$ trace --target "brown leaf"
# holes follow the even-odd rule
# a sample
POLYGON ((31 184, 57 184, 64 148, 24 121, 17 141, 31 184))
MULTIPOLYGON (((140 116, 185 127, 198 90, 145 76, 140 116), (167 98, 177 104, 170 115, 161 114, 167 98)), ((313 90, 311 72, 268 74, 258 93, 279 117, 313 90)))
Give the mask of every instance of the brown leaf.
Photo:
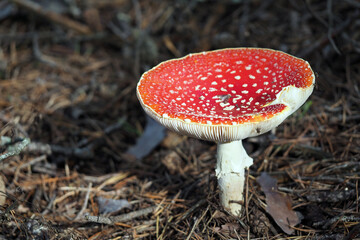
POLYGON ((137 139, 136 145, 133 146, 126 152, 136 157, 136 159, 141 159, 149 154, 153 149, 159 145, 164 138, 165 136, 165 127, 164 127, 151 118, 147 116, 147 124, 143 133, 141 137, 137 139))
POLYGON ((277 191, 277 180, 268 175, 267 173, 263 172, 260 177, 257 178, 257 181, 260 185, 266 196, 266 201, 267 205, 266 210, 272 217, 278 225, 285 233, 290 234, 294 233, 294 229, 290 228, 301 222, 296 212, 292 210, 292 205, 291 201, 289 197, 277 191))
POLYGON ((215 227, 214 230, 215 232, 220 233, 228 233, 226 234, 232 233, 239 230, 240 228, 239 224, 235 223, 233 223, 229 222, 231 223, 226 223, 222 225, 220 226, 222 227, 215 227))

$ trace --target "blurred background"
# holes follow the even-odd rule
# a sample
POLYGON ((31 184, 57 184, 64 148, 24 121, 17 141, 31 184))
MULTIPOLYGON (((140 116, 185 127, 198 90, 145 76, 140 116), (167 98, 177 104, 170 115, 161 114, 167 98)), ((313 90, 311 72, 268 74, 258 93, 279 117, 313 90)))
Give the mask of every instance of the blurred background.
POLYGON ((358 182, 360 169, 360 89, 360 2, 355 0, 230 0, 224 1, 190 0, 164 1, 136 0, 0 0, 0 154, 12 154, 0 162, 0 220, 0 239, 242 239, 298 237, 312 239, 354 239, 360 230, 358 182), (246 141, 245 146, 254 161, 247 178, 246 211, 243 218, 233 218, 219 207, 216 178, 214 172, 216 149, 215 144, 176 135, 164 129, 146 117, 138 102, 135 92, 136 85, 142 73, 163 61, 192 53, 230 47, 260 47, 277 49, 308 60, 316 74, 316 88, 308 102, 275 131, 246 141), (261 172, 266 172, 275 179, 290 211, 298 212, 299 224, 289 230, 276 223, 279 216, 273 216, 267 212, 268 202, 257 180, 261 172), (31 143, 18 154, 24 139, 30 139, 31 143))

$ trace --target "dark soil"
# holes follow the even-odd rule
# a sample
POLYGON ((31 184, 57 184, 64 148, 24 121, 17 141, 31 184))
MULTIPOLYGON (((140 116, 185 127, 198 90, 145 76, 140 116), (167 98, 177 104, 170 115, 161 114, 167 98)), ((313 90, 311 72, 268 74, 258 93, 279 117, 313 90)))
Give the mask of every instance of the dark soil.
POLYGON ((0 0, 0 154, 4 159, 0 163, 0 233, 0 239, 341 239, 356 239, 360 232, 359 198, 360 148, 360 3, 355 0, 237 0, 216 1, 202 0, 157 1, 145 0, 32 0, 0 0), (261 47, 281 50, 308 61, 316 73, 316 87, 308 102, 274 131, 243 142, 254 163, 248 173, 243 217, 235 218, 220 207, 215 170, 216 144, 180 136, 161 129, 146 141, 160 141, 144 158, 136 160, 128 151, 137 141, 149 124, 135 94, 136 85, 142 73, 162 61, 192 53, 230 47, 261 47), (256 179, 264 171, 277 180, 278 191, 291 199, 289 209, 298 212, 302 222, 295 226, 293 234, 286 234, 266 210, 267 204, 264 193, 256 179), (115 202, 116 210, 102 203, 101 199, 124 200, 115 202), (26 138, 32 141, 24 150, 20 148, 26 138), (119 203, 129 203, 131 207, 120 208, 119 203), (15 154, 14 148, 23 151, 15 154))

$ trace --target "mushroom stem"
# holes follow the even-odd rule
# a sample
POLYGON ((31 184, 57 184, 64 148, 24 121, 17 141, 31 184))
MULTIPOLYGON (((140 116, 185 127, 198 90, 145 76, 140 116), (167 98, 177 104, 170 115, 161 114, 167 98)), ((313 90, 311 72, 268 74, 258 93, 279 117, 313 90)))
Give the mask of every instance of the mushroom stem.
POLYGON ((243 194, 245 178, 245 169, 249 167, 253 164, 253 159, 248 156, 242 144, 242 140, 225 143, 219 143, 218 145, 217 158, 216 175, 218 179, 218 183, 220 190, 220 198, 222 206, 232 214, 236 216, 240 215, 243 202, 243 194))

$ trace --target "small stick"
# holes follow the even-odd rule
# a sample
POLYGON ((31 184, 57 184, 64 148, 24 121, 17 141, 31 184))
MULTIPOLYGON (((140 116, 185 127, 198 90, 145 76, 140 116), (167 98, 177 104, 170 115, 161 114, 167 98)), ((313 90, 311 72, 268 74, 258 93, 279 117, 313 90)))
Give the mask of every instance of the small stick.
POLYGON ((89 184, 85 198, 83 205, 81 209, 78 213, 74 219, 75 220, 79 219, 83 214, 84 211, 86 210, 90 194, 92 187, 92 183, 89 183, 89 184))
POLYGON ((117 216, 111 217, 113 216, 107 217, 99 216, 95 216, 85 215, 85 219, 91 222, 113 225, 117 223, 118 222, 124 222, 129 221, 135 218, 146 215, 153 212, 156 208, 158 206, 153 206, 135 211, 117 216))
POLYGON ((332 0, 328 0, 327 3, 327 9, 329 18, 328 23, 329 26, 327 35, 330 43, 337 54, 341 55, 341 53, 337 46, 336 45, 332 36, 333 19, 332 8, 332 4, 333 6, 332 0))
MULTIPOLYGON (((298 54, 296 55, 302 58, 306 57, 307 56, 316 50, 326 45, 329 41, 329 36, 327 35, 318 40, 312 45, 307 48, 298 54)), ((341 24, 332 30, 331 35, 332 39, 333 38, 341 33, 352 23, 355 18, 356 20, 359 14, 356 11, 356 13, 352 15, 348 18, 341 24)))
POLYGON ((359 216, 351 215, 349 216, 339 215, 330 219, 322 220, 324 221, 315 222, 313 225, 313 226, 318 227, 318 226, 322 228, 323 229, 329 229, 331 225, 336 224, 340 222, 358 222, 360 221, 360 217, 359 216))
POLYGON ((203 199, 201 200, 196 203, 189 209, 177 220, 175 224, 177 224, 181 221, 187 218, 190 214, 191 213, 195 210, 202 205, 206 203, 206 201, 207 200, 203 199))
POLYGON ((47 155, 50 155, 54 153, 58 154, 62 154, 66 156, 74 156, 83 159, 93 158, 92 146, 85 147, 81 148, 73 147, 65 147, 57 145, 51 145, 46 143, 36 142, 32 142, 24 151, 28 153, 39 153, 47 155))
POLYGON ((91 34, 91 31, 89 27, 85 25, 75 21, 65 16, 63 16, 55 12, 49 10, 45 10, 41 7, 42 6, 31 1, 23 0, 12 0, 14 3, 29 10, 54 22, 58 24, 60 24, 66 27, 74 30, 82 34, 91 34))
POLYGON ((209 209, 209 205, 206 210, 202 213, 201 217, 197 219, 196 220, 189 234, 186 239, 186 240, 190 240, 193 233, 198 225, 202 220, 208 211, 209 209))
POLYGON ((196 220, 189 234, 186 239, 187 240, 189 240, 191 237, 195 229, 199 223, 201 219, 196 219, 196 220))
POLYGON ((28 138, 24 138, 21 142, 14 147, 15 148, 6 153, 0 155, 0 162, 5 159, 11 156, 18 155, 19 155, 26 146, 30 143, 30 139, 28 138))
POLYGON ((58 145, 51 145, 46 143, 36 142, 31 142, 28 146, 24 151, 31 153, 40 153, 48 155, 55 154, 62 154, 66 156, 74 156, 78 158, 85 159, 93 158, 94 154, 93 150, 97 147, 102 144, 104 136, 110 134, 115 131, 121 128, 125 122, 125 118, 121 118, 119 121, 105 128, 103 132, 104 132, 103 136, 95 139, 89 140, 90 139, 85 139, 79 142, 76 147, 66 147, 58 145))

